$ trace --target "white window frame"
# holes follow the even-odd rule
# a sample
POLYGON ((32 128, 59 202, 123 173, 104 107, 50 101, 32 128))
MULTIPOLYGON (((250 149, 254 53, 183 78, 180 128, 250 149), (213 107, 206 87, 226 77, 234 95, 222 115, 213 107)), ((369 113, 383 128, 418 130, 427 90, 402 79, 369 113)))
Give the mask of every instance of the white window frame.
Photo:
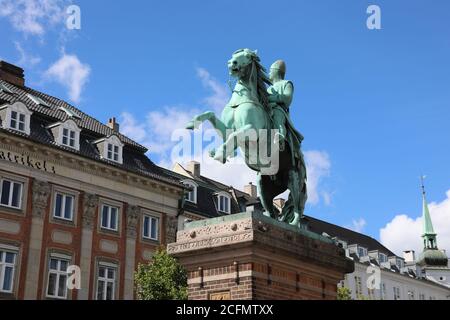
POLYGON ((186 195, 185 200, 196 204, 197 202, 197 190, 198 186, 195 182, 188 180, 184 180, 186 181, 182 181, 182 182, 184 185, 192 188, 192 191, 191 191, 186 195))
POLYGON ((355 286, 355 294, 357 299, 360 297, 357 297, 363 294, 362 289, 362 278, 359 276, 354 276, 355 286))
POLYGON ((54 192, 53 207, 53 218, 68 221, 73 221, 74 219, 76 203, 75 204, 76 198, 77 197, 73 194, 64 192, 58 190, 54 192), (72 206, 70 214, 70 218, 67 218, 63 215, 65 214, 66 198, 68 197, 72 197, 72 206), (62 216, 56 216, 56 211, 57 195, 61 195, 62 198, 61 209, 62 216))
POLYGON ((3 293, 13 293, 14 289, 15 282, 16 264, 18 256, 18 250, 13 250, 5 248, 1 246, 0 245, 0 250, 3 254, 0 258, 0 292, 3 293), (3 289, 4 283, 5 269, 8 267, 12 268, 11 283, 11 287, 8 291, 3 289), (6 262, 6 253, 9 253, 14 255, 14 259, 12 263, 8 262, 6 262))
POLYGON ((58 299, 67 299, 68 288, 67 287, 67 280, 69 276, 67 269, 64 271, 61 270, 61 262, 63 261, 67 263, 68 268, 71 262, 71 257, 63 255, 54 254, 49 256, 47 267, 47 284, 45 293, 47 298, 58 299), (56 278, 54 295, 49 294, 50 278, 51 274, 55 274, 56 278), (64 276, 66 281, 65 285, 64 296, 58 296, 59 288, 59 284, 61 280, 61 276, 64 276), (57 261, 57 269, 50 269, 50 265, 52 259, 57 261))
POLYGON ((362 257, 364 257, 368 255, 368 250, 365 248, 361 246, 358 246, 357 249, 358 256, 361 258, 362 257), (362 255, 360 254, 360 250, 362 250, 364 254, 362 255))
POLYGON ((100 207, 101 208, 100 215, 100 228, 104 230, 114 231, 118 231, 119 229, 119 216, 121 211, 121 207, 112 204, 106 203, 102 203, 100 207), (115 227, 117 228, 111 228, 111 216, 112 208, 113 208, 117 209, 115 223, 115 227), (109 208, 107 214, 107 227, 103 226, 103 215, 104 207, 108 207, 109 208))
POLYGON ((10 182, 10 186, 8 204, 3 204, 0 201, 0 205, 0 206, 14 209, 21 210, 23 205, 22 203, 23 201, 23 194, 24 184, 23 182, 12 179, 6 177, 2 177, 0 180, 0 200, 1 201, 3 190, 3 183, 5 180, 10 182), (13 206, 12 205, 12 201, 14 186, 16 184, 20 185, 19 203, 19 207, 13 206))
POLYGON ((24 133, 28 135, 30 134, 30 123, 31 115, 34 113, 26 107, 26 105, 21 102, 17 102, 15 103, 7 106, 6 116, 3 125, 3 127, 11 129, 20 132, 24 133), (12 112, 16 112, 18 117, 19 117, 19 113, 20 114, 24 115, 24 130, 20 130, 19 127, 19 119, 17 119, 17 126, 12 128, 11 124, 12 116, 12 112))
POLYGON ((218 193, 217 196, 217 208, 216 206, 217 211, 229 214, 231 213, 231 198, 228 194, 224 193, 218 193), (225 209, 227 208, 222 208, 221 203, 221 199, 222 197, 227 200, 228 204, 228 210, 225 209))
POLYGON ((397 258, 396 261, 396 265, 399 270, 400 270, 402 269, 404 265, 402 260, 397 258))
POLYGON ((67 147, 77 150, 81 149, 80 148, 80 134, 81 130, 73 120, 68 119, 64 122, 60 124, 59 123, 58 134, 58 144, 67 147), (67 138, 67 143, 64 143, 64 130, 67 130, 68 133, 67 138), (70 144, 71 139, 72 140, 74 141, 74 145, 72 147, 70 144), (73 138, 71 138, 71 132, 75 133, 73 138))
POLYGON ((388 256, 386 254, 380 253, 379 256, 380 263, 383 263, 388 262, 388 256), (382 258, 383 256, 383 260, 382 258))
POLYGON ((148 214, 144 214, 143 216, 142 231, 143 238, 146 239, 150 240, 159 241, 160 227, 160 217, 148 214), (152 220, 155 221, 156 221, 156 237, 152 237, 151 234, 151 230, 152 220), (149 219, 148 234, 147 236, 145 231, 146 222, 145 224, 147 218, 148 219, 149 219))
POLYGON ((106 300, 107 288, 108 283, 112 283, 112 300, 115 300, 116 290, 117 281, 118 269, 117 265, 109 263, 103 262, 99 262, 98 265, 97 269, 96 286, 95 299, 98 300, 106 300), (103 293, 102 299, 99 299, 98 297, 100 285, 100 281, 102 281, 103 293), (114 278, 109 278, 108 276, 109 270, 113 270, 114 274, 114 278), (100 268, 105 268, 105 272, 103 277, 100 277, 100 268))
POLYGON ((111 136, 105 139, 103 143, 104 144, 102 157, 107 160, 121 164, 123 163, 123 147, 124 145, 116 135, 111 135, 111 136), (114 147, 118 147, 118 153, 117 151, 118 158, 116 161, 114 158, 114 147), (111 157, 109 157, 108 148, 111 144, 113 149, 111 153, 111 157))

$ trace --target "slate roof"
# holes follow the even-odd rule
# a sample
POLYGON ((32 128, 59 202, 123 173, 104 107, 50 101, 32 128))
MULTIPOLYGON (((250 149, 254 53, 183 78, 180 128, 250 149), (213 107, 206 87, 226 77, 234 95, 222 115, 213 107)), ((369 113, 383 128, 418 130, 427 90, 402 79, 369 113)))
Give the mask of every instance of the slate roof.
POLYGON ((377 240, 371 237, 334 224, 329 223, 309 216, 305 216, 305 220, 307 224, 310 231, 321 234, 324 232, 328 234, 332 237, 336 237, 341 240, 346 241, 348 245, 357 244, 362 246, 368 249, 368 251, 376 250, 389 256, 396 256, 394 253, 384 246, 377 240))
POLYGON ((217 200, 216 194, 219 192, 226 192, 231 198, 231 214, 240 213, 246 210, 246 206, 253 199, 248 194, 244 192, 204 176, 195 177, 188 177, 167 169, 167 173, 180 181, 185 180, 191 180, 198 184, 197 191, 197 202, 195 203, 189 201, 185 201, 184 210, 208 218, 218 217, 227 214, 218 211, 216 202, 217 200), (232 196, 234 191, 236 199, 232 196))
POLYGON ((115 133, 111 128, 102 123, 66 102, 62 100, 27 87, 19 87, 0 79, 0 83, 14 93, 10 94, 0 90, 0 99, 3 103, 12 104, 18 101, 22 102, 32 111, 56 120, 52 122, 64 121, 69 117, 66 112, 60 109, 61 106, 79 115, 82 119, 71 118, 80 128, 91 132, 101 136, 109 136, 113 134, 116 134, 122 142, 136 148, 144 153, 148 151, 145 147, 125 136, 119 133, 115 133), (28 93, 43 100, 49 107, 36 104, 28 95, 28 93))
POLYGON ((17 86, 0 79, 0 84, 10 90, 12 93, 0 90, 0 105, 11 104, 19 101, 25 104, 29 110, 33 111, 30 121, 30 135, 6 128, 0 127, 0 131, 24 137, 35 142, 50 146, 94 160, 103 162, 116 167, 152 178, 157 180, 176 185, 180 185, 179 181, 166 173, 163 169, 154 164, 145 154, 148 149, 120 133, 114 131, 109 127, 64 101, 30 88, 17 86), (80 137, 80 151, 56 144, 50 129, 45 128, 49 125, 69 119, 69 118, 75 122, 81 130, 80 137), (123 163, 121 164, 102 158, 99 153, 97 147, 92 144, 92 141, 112 135, 116 135, 124 144, 123 153, 123 163), (49 107, 36 104, 28 95, 28 93, 43 100, 49 107), (80 120, 76 117, 70 117, 65 111, 60 109, 61 106, 80 116, 80 120))

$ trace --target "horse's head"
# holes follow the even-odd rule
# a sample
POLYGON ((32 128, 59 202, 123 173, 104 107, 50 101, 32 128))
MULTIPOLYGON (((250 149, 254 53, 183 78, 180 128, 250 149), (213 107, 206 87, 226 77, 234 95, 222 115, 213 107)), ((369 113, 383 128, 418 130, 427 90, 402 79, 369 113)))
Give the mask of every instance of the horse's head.
POLYGON ((251 67, 252 63, 256 61, 258 62, 260 61, 256 51, 253 51, 249 49, 239 49, 233 53, 232 58, 228 62, 228 67, 230 75, 238 79, 243 77, 248 74, 251 67))

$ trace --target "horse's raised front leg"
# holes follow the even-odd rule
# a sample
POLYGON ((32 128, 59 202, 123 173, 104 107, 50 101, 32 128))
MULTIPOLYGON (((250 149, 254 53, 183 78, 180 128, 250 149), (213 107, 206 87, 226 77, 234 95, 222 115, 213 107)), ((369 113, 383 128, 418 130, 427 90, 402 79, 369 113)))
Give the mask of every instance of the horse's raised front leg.
POLYGON ((227 158, 235 156, 236 151, 241 141, 241 143, 245 141, 245 137, 248 137, 251 143, 255 143, 257 140, 257 135, 255 134, 252 135, 248 133, 257 132, 251 129, 254 127, 250 124, 248 124, 235 131, 227 135, 224 143, 215 150, 214 159, 223 163, 225 163, 227 158))
POLYGON ((186 125, 186 129, 192 130, 194 129, 198 129, 201 123, 205 121, 209 121, 216 130, 219 135, 225 140, 226 136, 227 127, 226 126, 220 119, 215 116, 214 112, 210 111, 208 111, 196 116, 186 125))

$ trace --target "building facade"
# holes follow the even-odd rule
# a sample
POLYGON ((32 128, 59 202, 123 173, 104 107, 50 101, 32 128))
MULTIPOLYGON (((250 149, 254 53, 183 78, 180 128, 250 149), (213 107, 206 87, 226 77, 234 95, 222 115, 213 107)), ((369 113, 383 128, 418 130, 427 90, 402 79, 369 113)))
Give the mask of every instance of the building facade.
POLYGON ((341 285, 351 290, 352 299, 412 300, 450 300, 450 271, 447 254, 437 248, 437 235, 434 230, 425 195, 425 191, 423 187, 422 203, 423 232, 422 236, 424 245, 423 251, 417 260, 413 250, 404 251, 403 258, 398 257, 384 247, 373 242, 366 242, 366 246, 354 239, 351 243, 344 241, 346 235, 336 236, 337 241, 346 248, 347 254, 355 260, 355 272, 347 275, 341 285))
MULTIPOLYGON (((437 279, 449 279, 443 266, 431 265, 421 267, 415 263, 411 265, 409 256, 400 257, 371 237, 306 215, 303 223, 306 229, 334 240, 337 245, 341 246, 346 250, 346 254, 355 261, 355 269, 353 273, 347 274, 339 286, 348 288, 352 299, 414 300, 450 300, 450 290, 442 281, 433 281, 433 277, 437 279), (424 278, 422 269, 428 271, 428 276, 424 278)), ((185 202, 178 221, 178 229, 182 231, 185 221, 205 219, 243 212, 262 212, 263 210, 256 191, 256 186, 250 184, 244 187, 242 191, 208 178, 200 174, 200 163, 190 162, 184 167, 177 163, 174 168, 175 177, 190 187, 190 192, 185 195, 185 202), (229 212, 224 211, 220 203, 222 195, 227 196, 230 202, 229 212)), ((284 204, 284 199, 276 199, 274 202, 275 208, 281 211, 284 204)), ((429 237, 433 232, 423 232, 429 237)))
POLYGON ((184 188, 180 183, 151 162, 145 155, 147 149, 121 134, 116 121, 112 118, 106 126, 62 100, 26 87, 22 69, 2 61, 0 67, 0 299, 134 299, 133 276, 138 264, 150 261, 155 248, 174 240, 179 204, 184 188))

